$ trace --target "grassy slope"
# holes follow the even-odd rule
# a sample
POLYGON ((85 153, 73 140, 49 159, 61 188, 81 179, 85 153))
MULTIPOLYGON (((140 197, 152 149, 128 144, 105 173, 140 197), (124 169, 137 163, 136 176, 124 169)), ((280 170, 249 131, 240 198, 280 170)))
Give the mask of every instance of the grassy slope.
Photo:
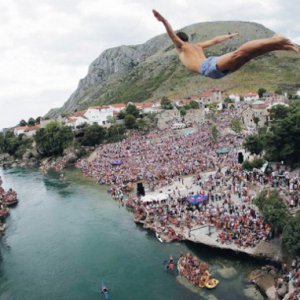
MULTIPOLYGON (((163 96, 175 97, 179 95, 183 97, 193 95, 202 90, 212 87, 217 87, 228 92, 240 92, 257 91, 258 88, 264 87, 268 90, 274 90, 279 87, 291 90, 296 89, 300 87, 300 55, 287 52, 275 52, 254 60, 235 73, 220 80, 212 80, 187 71, 181 66, 174 49, 170 43, 167 48, 161 50, 136 67, 131 71, 124 75, 113 75, 101 88, 95 87, 87 91, 86 97, 82 97, 78 103, 80 109, 92 104, 102 104, 122 102, 136 102, 159 98, 163 96)), ((244 22, 213 22, 211 23, 202 23, 189 26, 185 29, 192 38, 192 42, 195 42, 208 39, 214 36, 229 32, 240 31, 240 36, 223 44, 211 48, 206 51, 206 55, 219 55, 235 49, 240 45, 249 40, 268 37, 272 35, 272 32, 259 24, 244 22)))

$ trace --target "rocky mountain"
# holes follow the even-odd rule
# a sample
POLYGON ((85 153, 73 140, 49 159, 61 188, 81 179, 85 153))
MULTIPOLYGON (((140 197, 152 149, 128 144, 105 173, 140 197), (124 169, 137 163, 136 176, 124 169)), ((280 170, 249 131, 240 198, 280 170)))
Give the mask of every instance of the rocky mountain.
MULTIPOLYGON (((91 64, 86 77, 80 80, 77 88, 61 108, 51 110, 46 116, 53 117, 63 113, 69 113, 79 109, 83 109, 91 105, 125 102, 139 102, 164 96, 173 97, 179 96, 187 97, 207 88, 216 87, 229 92, 255 91, 260 87, 264 87, 270 90, 274 90, 278 88, 289 89, 295 89, 300 87, 300 55, 288 52, 275 52, 256 59, 248 64, 239 71, 220 80, 212 80, 187 71, 180 64, 175 50, 168 37, 164 34, 151 39, 142 45, 128 46, 122 46, 106 50, 96 59, 91 64)), ((181 29, 190 35, 191 42, 203 41, 230 32, 240 32, 238 37, 207 49, 206 55, 219 55, 234 50, 242 44, 250 40, 271 37, 275 33, 258 23, 230 21, 220 21, 195 24, 181 29)))

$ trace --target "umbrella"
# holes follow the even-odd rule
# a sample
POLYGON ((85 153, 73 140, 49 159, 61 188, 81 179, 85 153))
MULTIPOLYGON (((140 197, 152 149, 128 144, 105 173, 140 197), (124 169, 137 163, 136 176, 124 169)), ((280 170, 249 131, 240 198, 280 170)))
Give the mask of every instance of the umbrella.
POLYGON ((190 203, 195 205, 203 202, 207 200, 209 198, 206 195, 202 194, 197 194, 187 197, 187 201, 190 203))
POLYGON ((113 165, 121 165, 122 163, 123 162, 119 160, 115 160, 110 163, 113 165))
POLYGON ((229 149, 225 147, 220 147, 222 148, 218 148, 216 151, 217 154, 227 154, 229 151, 229 149))

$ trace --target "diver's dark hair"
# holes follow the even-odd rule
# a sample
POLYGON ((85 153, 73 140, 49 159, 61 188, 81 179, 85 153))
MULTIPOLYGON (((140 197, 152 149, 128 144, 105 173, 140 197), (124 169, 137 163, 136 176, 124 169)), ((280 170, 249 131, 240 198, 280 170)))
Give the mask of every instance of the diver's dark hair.
POLYGON ((182 41, 187 42, 189 39, 188 35, 186 33, 182 32, 177 32, 176 34, 182 41))

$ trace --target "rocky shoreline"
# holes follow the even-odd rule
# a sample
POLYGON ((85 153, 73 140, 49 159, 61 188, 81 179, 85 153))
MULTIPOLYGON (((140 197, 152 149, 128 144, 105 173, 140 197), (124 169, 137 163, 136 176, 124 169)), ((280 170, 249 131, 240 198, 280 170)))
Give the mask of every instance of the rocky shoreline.
POLYGON ((75 164, 79 157, 78 151, 71 149, 66 149, 62 156, 55 157, 41 158, 37 151, 28 149, 25 153, 21 159, 15 157, 7 153, 3 154, 0 154, 0 167, 7 168, 28 168, 39 167, 42 172, 46 173, 50 170, 55 170, 53 171, 59 172, 68 167, 75 164))
MULTIPOLYGON (((134 211, 134 201, 141 201, 130 197, 126 204, 131 209, 133 209, 135 222, 140 224, 145 228, 153 231, 160 236, 161 239, 165 242, 170 242, 175 240, 188 241, 199 244, 203 244, 210 247, 222 249, 223 250, 232 251, 236 253, 246 254, 256 258, 260 258, 277 263, 281 261, 283 256, 279 239, 262 240, 258 243, 249 247, 242 247, 233 243, 222 242, 218 238, 218 234, 219 230, 213 225, 210 223, 203 223, 197 226, 179 226, 175 224, 168 224, 168 227, 171 228, 171 232, 162 232, 160 228, 161 226, 156 222, 154 222, 147 212, 145 218, 142 217, 134 211)), ((179 187, 179 190, 184 186, 178 182, 174 184, 165 186, 159 190, 146 193, 150 198, 157 199, 162 195, 171 196, 171 191, 174 191, 175 186, 179 187)), ((184 179, 185 185, 190 186, 189 190, 195 192, 198 188, 192 184, 193 180, 192 176, 188 176, 184 179)), ((141 206, 146 205, 142 203, 141 206)), ((210 172, 206 174, 212 174, 210 172)))
POLYGON ((6 227, 5 220, 8 216, 10 211, 10 207, 14 207, 18 202, 17 193, 12 189, 11 188, 7 191, 6 192, 2 186, 2 179, 0 176, 0 234, 4 234, 6 227))
POLYGON ((24 155, 22 159, 15 158, 15 157, 6 153, 4 154, 0 154, 0 167, 7 168, 29 167, 34 167, 38 166, 40 161, 39 158, 38 154, 31 151, 27 151, 24 155))
MULTIPOLYGON (((277 242, 269 241, 262 241, 254 247, 248 248, 238 247, 233 244, 229 244, 217 242, 217 234, 213 227, 208 224, 205 224, 196 228, 177 228, 176 226, 172 226, 172 237, 157 229, 156 226, 142 219, 134 218, 135 222, 140 224, 145 228, 153 231, 165 242, 170 242, 175 240, 186 241, 190 241, 197 244, 203 244, 207 246, 249 255, 253 257, 265 259, 269 261, 280 262, 282 258, 281 250, 277 242)), ((60 172, 67 166, 74 163, 77 158, 71 151, 62 157, 56 158, 45 159, 41 161, 34 157, 30 156, 24 160, 15 160, 11 156, 5 155, 0 157, 0 166, 19 167, 32 167, 39 166, 42 171, 46 172, 52 169, 58 172, 60 172)), ((261 274, 255 282, 251 279, 250 282, 255 284, 262 293, 262 294, 270 299, 277 299, 276 291, 274 281, 271 280, 269 274, 261 274), (268 285, 264 284, 268 281, 268 285)), ((156 190, 151 193, 156 196, 163 191, 156 190)), ((165 186, 163 190, 170 190, 171 186, 165 186)))

